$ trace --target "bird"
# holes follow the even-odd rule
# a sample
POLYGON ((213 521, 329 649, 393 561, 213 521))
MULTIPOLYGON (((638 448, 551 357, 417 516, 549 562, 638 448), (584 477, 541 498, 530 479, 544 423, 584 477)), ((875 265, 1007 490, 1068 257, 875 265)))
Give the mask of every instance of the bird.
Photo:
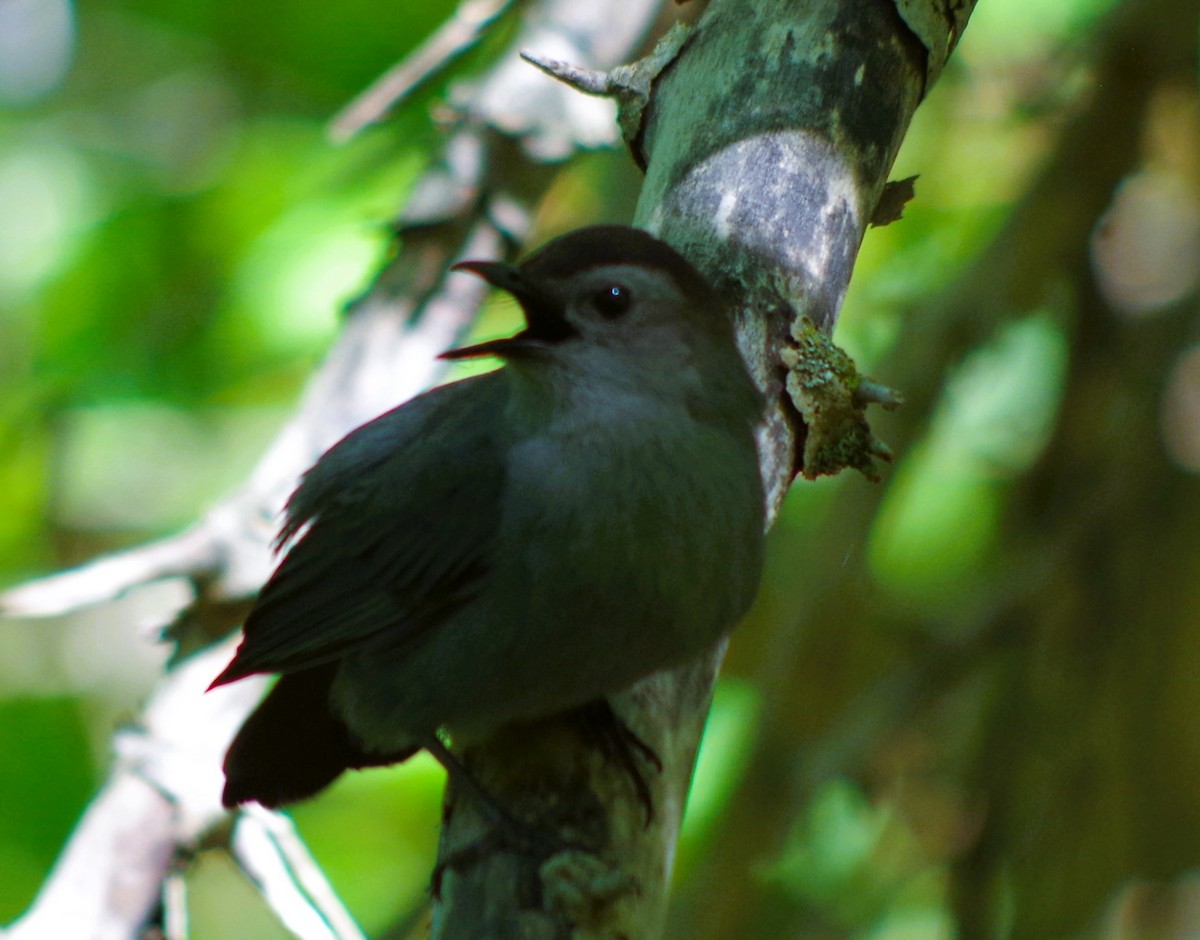
POLYGON ((765 403, 738 350, 730 305, 680 253, 654 235, 627 225, 583 227, 552 240, 519 264, 468 260, 452 265, 515 297, 526 323, 516 334, 445 352, 446 360, 499 358, 497 370, 435 387, 357 428, 323 453, 287 501, 276 547, 282 557, 245 619, 241 644, 210 689, 264 672, 280 678, 236 734, 225 758, 224 804, 286 805, 318 794, 344 771, 400 762, 423 748, 443 759, 442 735, 459 747, 511 724, 602 702, 650 674, 688 662, 714 646, 747 613, 762 573, 766 505, 755 440, 765 403))

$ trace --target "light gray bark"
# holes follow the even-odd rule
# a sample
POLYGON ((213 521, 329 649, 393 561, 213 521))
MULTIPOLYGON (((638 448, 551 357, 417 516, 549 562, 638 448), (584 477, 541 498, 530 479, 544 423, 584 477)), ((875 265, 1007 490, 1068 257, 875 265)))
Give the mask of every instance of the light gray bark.
MULTIPOLYGON (((832 331, 862 238, 905 130, 926 86, 931 57, 889 2, 773 4, 742 0, 714 0, 691 34, 675 32, 645 62, 606 73, 588 72, 535 49, 526 54, 536 64, 588 93, 613 95, 622 105, 622 128, 637 160, 647 171, 635 222, 665 238, 697 264, 738 309, 742 348, 775 405, 761 437, 762 467, 772 518, 796 472, 814 475, 852 465, 869 473, 871 458, 885 452, 866 432, 862 407, 889 396, 859 378, 820 338, 832 331), (839 462, 821 456, 843 448, 839 462)), ((613 700, 622 719, 662 758, 662 773, 646 770, 656 813, 648 826, 633 789, 567 722, 547 722, 516 743, 508 735, 466 755, 482 786, 533 827, 555 833, 562 843, 588 845, 588 852, 515 852, 466 795, 455 801, 443 831, 442 861, 471 855, 469 864, 447 868, 436 908, 435 937, 649 938, 659 935, 666 916, 671 860, 722 648, 694 665, 651 677, 613 700), (533 736, 555 743, 545 750, 528 746, 533 736)), ((970 8, 957 4, 960 32, 970 8)))

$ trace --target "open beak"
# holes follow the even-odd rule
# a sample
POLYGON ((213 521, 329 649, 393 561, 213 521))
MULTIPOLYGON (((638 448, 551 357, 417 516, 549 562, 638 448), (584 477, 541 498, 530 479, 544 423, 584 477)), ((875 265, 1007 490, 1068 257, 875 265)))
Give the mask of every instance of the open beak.
POLYGON ((488 356, 515 357, 541 349, 575 335, 575 331, 563 316, 561 304, 528 279, 519 267, 500 262, 488 261, 462 261, 453 265, 450 270, 472 273, 516 298, 522 309, 527 325, 525 329, 511 337, 492 340, 466 347, 446 351, 439 356, 443 359, 458 360, 488 356))

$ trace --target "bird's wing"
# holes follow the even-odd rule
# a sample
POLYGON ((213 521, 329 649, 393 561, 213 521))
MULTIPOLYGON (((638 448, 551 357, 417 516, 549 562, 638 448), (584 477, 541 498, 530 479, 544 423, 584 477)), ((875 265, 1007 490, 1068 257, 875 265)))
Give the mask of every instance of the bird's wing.
POLYGON ((244 639, 234 660, 212 685, 220 685, 258 672, 290 672, 324 663, 383 633, 399 646, 442 623, 474 595, 491 562, 504 480, 503 443, 498 439, 508 387, 500 373, 491 373, 430 391, 358 428, 329 450, 306 475, 288 503, 281 542, 298 537, 262 591, 244 626, 244 639))

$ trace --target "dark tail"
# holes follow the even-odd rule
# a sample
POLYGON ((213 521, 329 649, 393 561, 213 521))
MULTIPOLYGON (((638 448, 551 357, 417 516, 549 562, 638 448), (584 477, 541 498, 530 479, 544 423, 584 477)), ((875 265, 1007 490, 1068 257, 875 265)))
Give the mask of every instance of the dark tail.
POLYGON ((407 758, 417 749, 387 756, 365 752, 330 708, 329 692, 338 664, 333 663, 282 676, 270 693, 245 722, 228 749, 224 764, 226 783, 221 800, 227 808, 252 800, 271 808, 312 797, 333 782, 346 769, 391 764, 407 758))

